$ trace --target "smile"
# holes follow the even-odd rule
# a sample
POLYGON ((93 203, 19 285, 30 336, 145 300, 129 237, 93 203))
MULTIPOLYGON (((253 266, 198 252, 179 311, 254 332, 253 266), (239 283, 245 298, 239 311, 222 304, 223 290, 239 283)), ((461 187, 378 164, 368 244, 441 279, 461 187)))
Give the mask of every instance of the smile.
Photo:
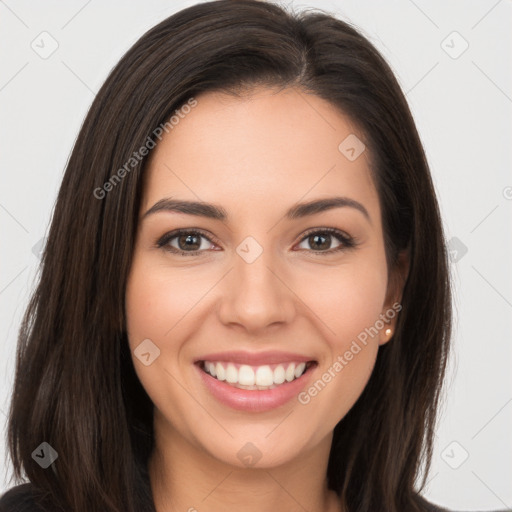
POLYGON ((194 365, 205 391, 220 404, 229 408, 250 413, 260 413, 273 410, 288 403, 298 396, 310 382, 318 363, 312 360, 279 362, 275 356, 273 364, 260 364, 265 361, 259 357, 258 365, 244 357, 238 357, 238 362, 219 360, 213 357, 196 361, 194 365))
POLYGON ((290 362, 275 364, 270 364, 255 366, 230 362, 212 361, 200 361, 199 365, 203 371, 207 373, 219 381, 222 381, 238 389, 253 390, 269 390, 281 385, 286 382, 291 382, 301 377, 311 366, 315 364, 314 361, 302 362, 290 362))

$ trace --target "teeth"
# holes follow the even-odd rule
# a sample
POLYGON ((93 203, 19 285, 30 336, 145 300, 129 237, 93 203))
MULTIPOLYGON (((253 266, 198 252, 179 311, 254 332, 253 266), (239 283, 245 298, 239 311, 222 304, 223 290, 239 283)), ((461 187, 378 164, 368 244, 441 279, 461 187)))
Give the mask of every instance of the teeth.
POLYGON ((264 365, 266 366, 261 366, 257 368, 256 375, 256 384, 262 386, 269 386, 273 384, 273 372, 268 365, 264 365))
POLYGON ((303 362, 302 361, 295 369, 294 374, 295 378, 297 378, 301 376, 304 372, 306 364, 303 362))
POLYGON ((293 380, 295 376, 294 373, 295 369, 295 365, 292 363, 290 363, 287 368, 285 374, 286 381, 290 382, 291 381, 293 380))
POLYGON ((228 364, 226 371, 226 382, 231 383, 238 383, 238 372, 236 368, 233 364, 228 364))
POLYGON ((206 372, 221 381, 225 381, 230 384, 243 389, 271 389, 280 384, 285 382, 290 382, 299 377, 306 371, 306 362, 296 363, 287 363, 275 365, 265 365, 254 367, 247 365, 238 365, 233 363, 205 361, 203 367, 206 372))
POLYGON ((246 365, 242 365, 239 370, 238 375, 238 383, 242 385, 250 386, 255 385, 256 381, 255 374, 253 370, 250 366, 246 365))
POLYGON ((221 381, 227 380, 226 379, 226 372, 223 365, 221 363, 217 363, 215 366, 215 368, 216 378, 221 381))
POLYGON ((282 384, 285 380, 285 371, 284 366, 280 365, 275 368, 273 376, 273 380, 275 384, 282 384))

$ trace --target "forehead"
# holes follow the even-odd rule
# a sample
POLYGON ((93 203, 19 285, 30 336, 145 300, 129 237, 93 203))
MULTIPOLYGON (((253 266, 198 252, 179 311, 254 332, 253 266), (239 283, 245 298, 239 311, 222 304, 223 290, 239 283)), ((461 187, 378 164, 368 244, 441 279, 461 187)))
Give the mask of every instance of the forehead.
POLYGON ((277 90, 261 88, 239 97, 217 92, 207 92, 196 97, 197 105, 181 116, 152 152, 146 171, 142 209, 146 210, 163 197, 209 201, 223 204, 229 212, 230 207, 254 213, 265 202, 269 210, 301 201, 335 195, 348 196, 364 204, 373 217, 380 216, 377 193, 370 174, 368 150, 364 150, 356 159, 351 158, 355 152, 346 153, 347 146, 353 146, 358 153, 363 148, 362 137, 351 120, 326 100, 296 89, 277 90))

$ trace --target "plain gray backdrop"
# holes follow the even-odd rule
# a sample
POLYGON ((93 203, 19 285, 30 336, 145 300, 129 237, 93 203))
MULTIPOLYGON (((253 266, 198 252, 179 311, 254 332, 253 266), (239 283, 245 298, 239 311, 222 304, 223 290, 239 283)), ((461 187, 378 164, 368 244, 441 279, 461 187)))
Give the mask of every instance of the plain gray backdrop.
MULTIPOLYGON (((512 111, 512 4, 511 0, 453 1, 391 0, 327 1, 280 3, 298 8, 316 6, 356 25, 378 48, 390 64, 406 94, 428 156, 451 251, 455 314, 454 349, 448 374, 448 385, 438 429, 433 465, 425 495, 431 501, 459 511, 512 508, 512 390, 511 382, 512 338, 512 175, 511 171, 512 111)), ((13 379, 17 331, 36 277, 40 250, 68 156, 87 110, 111 68, 142 34, 172 13, 197 2, 88 0, 56 1, 0 0, 0 145, 1 167, 0 210, 1 239, 0 296, 1 339, 0 378, 0 426, 3 435, 13 379)), ((0 476, 0 493, 7 489, 12 470, 8 464, 0 476)), ((6 447, 1 443, 0 456, 4 460, 6 447)))

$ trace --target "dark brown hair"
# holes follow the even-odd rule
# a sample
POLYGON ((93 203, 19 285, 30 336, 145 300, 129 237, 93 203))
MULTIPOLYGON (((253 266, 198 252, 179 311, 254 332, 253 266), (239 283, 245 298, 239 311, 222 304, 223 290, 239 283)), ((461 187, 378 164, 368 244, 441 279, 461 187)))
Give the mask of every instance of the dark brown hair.
POLYGON ((38 491, 39 501, 52 510, 137 512, 154 510, 145 466, 152 447, 152 403, 136 377, 127 342, 124 305, 126 283, 134 248, 145 157, 100 199, 92 192, 103 186, 183 103, 205 91, 221 91, 236 94, 255 86, 293 87, 327 100, 359 126, 372 158, 372 171, 380 201, 388 267, 393 269, 400 249, 410 249, 410 266, 402 297, 402 307, 393 339, 379 350, 374 372, 358 401, 335 428, 326 478, 351 512, 375 511, 396 512, 423 510, 418 496, 430 465, 434 432, 451 333, 451 296, 447 254, 437 200, 423 148, 405 98, 389 66, 369 41, 349 24, 320 11, 288 12, 273 4, 255 0, 219 1, 198 4, 174 14, 144 34, 115 66, 93 102, 72 151, 58 195, 43 257, 40 277, 20 329, 15 381, 8 426, 9 449, 18 482, 23 471, 38 491), (60 454, 49 470, 41 468, 30 455, 45 440, 60 454), (425 477, 418 488, 417 478, 423 461, 425 477))

